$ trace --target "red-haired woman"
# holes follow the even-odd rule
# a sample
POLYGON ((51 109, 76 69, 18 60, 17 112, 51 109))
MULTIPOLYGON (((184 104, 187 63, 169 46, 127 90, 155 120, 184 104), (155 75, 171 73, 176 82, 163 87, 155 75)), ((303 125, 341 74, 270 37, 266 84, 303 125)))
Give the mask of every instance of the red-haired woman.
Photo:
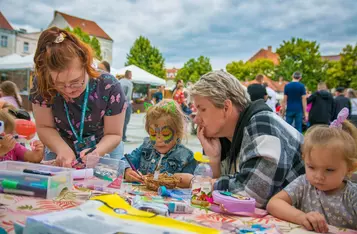
POLYGON ((98 154, 102 156, 109 153, 112 158, 121 158, 119 154, 125 113, 125 97, 118 80, 108 73, 100 73, 93 68, 93 55, 91 49, 72 34, 55 26, 44 31, 40 36, 34 59, 36 76, 30 98, 32 102, 39 138, 56 156, 56 161, 60 166, 71 167, 72 162, 79 156, 83 158, 86 151, 95 146, 98 154))

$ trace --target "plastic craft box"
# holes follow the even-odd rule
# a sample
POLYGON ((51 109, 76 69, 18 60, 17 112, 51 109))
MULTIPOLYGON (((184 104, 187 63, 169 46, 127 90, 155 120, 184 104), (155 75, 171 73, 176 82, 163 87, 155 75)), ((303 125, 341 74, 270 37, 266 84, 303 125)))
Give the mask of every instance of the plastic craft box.
POLYGON ((40 164, 36 164, 24 162, 10 161, 4 161, 0 163, 0 192, 18 195, 23 195, 39 197, 50 199, 57 197, 61 192, 65 188, 72 189, 72 169, 51 166, 40 164), (41 175, 23 172, 24 169, 34 170, 43 172, 47 172, 52 174, 52 176, 41 175))

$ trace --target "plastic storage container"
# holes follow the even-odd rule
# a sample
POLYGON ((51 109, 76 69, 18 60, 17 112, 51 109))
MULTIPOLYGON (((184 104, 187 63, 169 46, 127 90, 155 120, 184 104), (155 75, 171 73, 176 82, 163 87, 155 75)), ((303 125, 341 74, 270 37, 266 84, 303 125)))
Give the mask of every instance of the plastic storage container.
POLYGON ((50 199, 57 197, 64 188, 72 189, 72 177, 71 175, 72 169, 51 166, 40 164, 36 164, 24 162, 10 161, 0 162, 0 192, 18 195, 24 195, 40 197, 50 199), (25 169, 29 173, 24 173, 25 169))

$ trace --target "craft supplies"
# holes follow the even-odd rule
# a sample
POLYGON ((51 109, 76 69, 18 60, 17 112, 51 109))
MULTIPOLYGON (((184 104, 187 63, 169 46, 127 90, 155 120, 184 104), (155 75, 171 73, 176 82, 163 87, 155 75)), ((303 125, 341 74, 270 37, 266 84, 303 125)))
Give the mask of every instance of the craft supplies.
POLYGON ((275 225, 254 224, 252 226, 248 227, 243 227, 236 230, 236 233, 239 234, 282 234, 283 232, 275 225))
POLYGON ((180 200, 190 200, 191 196, 191 190, 189 189, 168 189, 164 186, 160 186, 158 190, 158 195, 165 197, 171 197, 180 200))
POLYGON ((0 163, 0 183, 2 188, 1 192, 22 195, 33 196, 51 199, 58 196, 64 188, 72 189, 72 169, 56 167, 39 164, 15 161, 4 161, 0 163))
POLYGON ((47 176, 52 176, 53 174, 49 172, 45 172, 41 171, 28 169, 24 169, 23 172, 26 173, 35 174, 47 176))
POLYGON ((121 191, 125 193, 130 193, 128 192, 132 191, 132 184, 130 183, 125 183, 127 182, 121 184, 121 191))
POLYGON ((159 175, 158 180, 155 179, 153 174, 150 174, 144 177, 144 181, 146 185, 147 188, 153 191, 158 191, 158 189, 160 186, 164 186, 169 189, 174 189, 180 181, 175 177, 172 175, 167 174, 169 173, 164 173, 159 175))
POLYGON ((85 168, 87 169, 83 169, 73 170, 72 172, 72 176, 73 180, 78 180, 85 179, 93 177, 94 173, 93 168, 85 168))
POLYGON ((170 213, 185 214, 190 214, 193 212, 194 208, 190 206, 191 205, 187 202, 179 201, 171 201, 163 199, 163 197, 153 197, 141 196, 137 196, 133 199, 139 199, 146 202, 150 202, 162 204, 166 205, 168 208, 170 213))
POLYGON ((155 214, 165 216, 169 216, 169 207, 164 204, 143 201, 140 196, 137 195, 133 200, 132 204, 131 204, 134 208, 145 211, 154 213, 155 214))
MULTIPOLYGON (((113 181, 119 176, 119 173, 124 175, 124 171, 121 171, 120 167, 126 163, 122 160, 114 159, 107 157, 102 157, 101 159, 100 157, 98 164, 95 166, 94 171, 94 176, 104 180, 113 181)), ((122 166, 123 169, 125 167, 123 166, 122 166)))
POLYGON ((212 181, 213 173, 211 168, 209 164, 209 159, 201 153, 197 151, 194 155, 195 160, 201 163, 196 167, 196 168, 194 172, 194 176, 191 182, 191 194, 192 192, 191 200, 191 204, 194 205, 201 207, 209 207, 212 199, 211 193, 212 191, 212 181))
POLYGON ((219 213, 234 213, 253 214, 255 210, 255 199, 248 197, 238 195, 223 191, 213 191, 212 195, 213 199, 213 202, 210 208, 213 211, 219 213))

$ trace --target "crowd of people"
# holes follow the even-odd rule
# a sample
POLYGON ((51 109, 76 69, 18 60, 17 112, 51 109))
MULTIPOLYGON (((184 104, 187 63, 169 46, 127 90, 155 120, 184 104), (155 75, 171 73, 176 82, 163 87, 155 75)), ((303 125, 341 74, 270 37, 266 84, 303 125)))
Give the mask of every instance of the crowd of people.
MULTIPOLYGON (((198 127, 197 135, 205 154, 209 157, 213 175, 211 182, 215 190, 225 190, 255 198, 257 207, 266 209, 274 216, 303 226, 307 229, 319 232, 328 232, 328 224, 357 230, 357 185, 351 181, 351 176, 357 169, 357 128, 352 124, 357 111, 357 97, 348 90, 349 99, 343 98, 344 88, 337 89, 338 96, 334 99, 322 82, 317 91, 309 96, 301 81, 302 73, 294 72, 292 82, 286 84, 279 114, 268 101, 270 93, 259 75, 256 79, 257 83, 246 88, 232 75, 223 71, 213 71, 204 75, 185 92, 182 82, 178 82, 170 100, 158 93, 154 95, 154 104, 148 108, 145 117, 145 129, 148 135, 140 146, 128 155, 139 171, 144 175, 158 171, 171 173, 180 180, 180 187, 189 188, 197 164, 190 149, 182 144, 188 115, 198 127), (302 125, 305 117, 312 126, 302 135, 302 125), (194 111, 190 107, 190 103, 194 103, 194 111)), ((43 147, 47 149, 45 158, 49 159, 48 155, 55 159, 58 166, 71 167, 73 162, 80 157, 86 163, 85 153, 96 145, 94 152, 101 156, 108 154, 113 158, 124 158, 120 150, 122 142, 126 140, 126 126, 130 119, 133 88, 129 71, 120 81, 108 73, 111 67, 103 63, 98 69, 92 66, 93 54, 89 47, 67 31, 54 27, 42 32, 34 58, 36 75, 30 98, 33 104, 33 110, 39 140, 32 151, 17 149, 18 145, 11 137, 13 129, 9 127, 4 138, 0 140, 1 161, 5 159, 38 162, 42 161, 43 147), (9 157, 15 153, 18 157, 9 157)), ((1 95, 6 104, 17 104, 21 109, 21 100, 18 94, 0 85, 1 95)), ((125 173, 125 180, 142 182, 142 177, 132 170, 127 161, 125 173)), ((163 93, 164 86, 158 91, 163 93)), ((9 110, 0 110, 7 114, 9 110)), ((0 120, 5 120, 0 113, 0 120)))

